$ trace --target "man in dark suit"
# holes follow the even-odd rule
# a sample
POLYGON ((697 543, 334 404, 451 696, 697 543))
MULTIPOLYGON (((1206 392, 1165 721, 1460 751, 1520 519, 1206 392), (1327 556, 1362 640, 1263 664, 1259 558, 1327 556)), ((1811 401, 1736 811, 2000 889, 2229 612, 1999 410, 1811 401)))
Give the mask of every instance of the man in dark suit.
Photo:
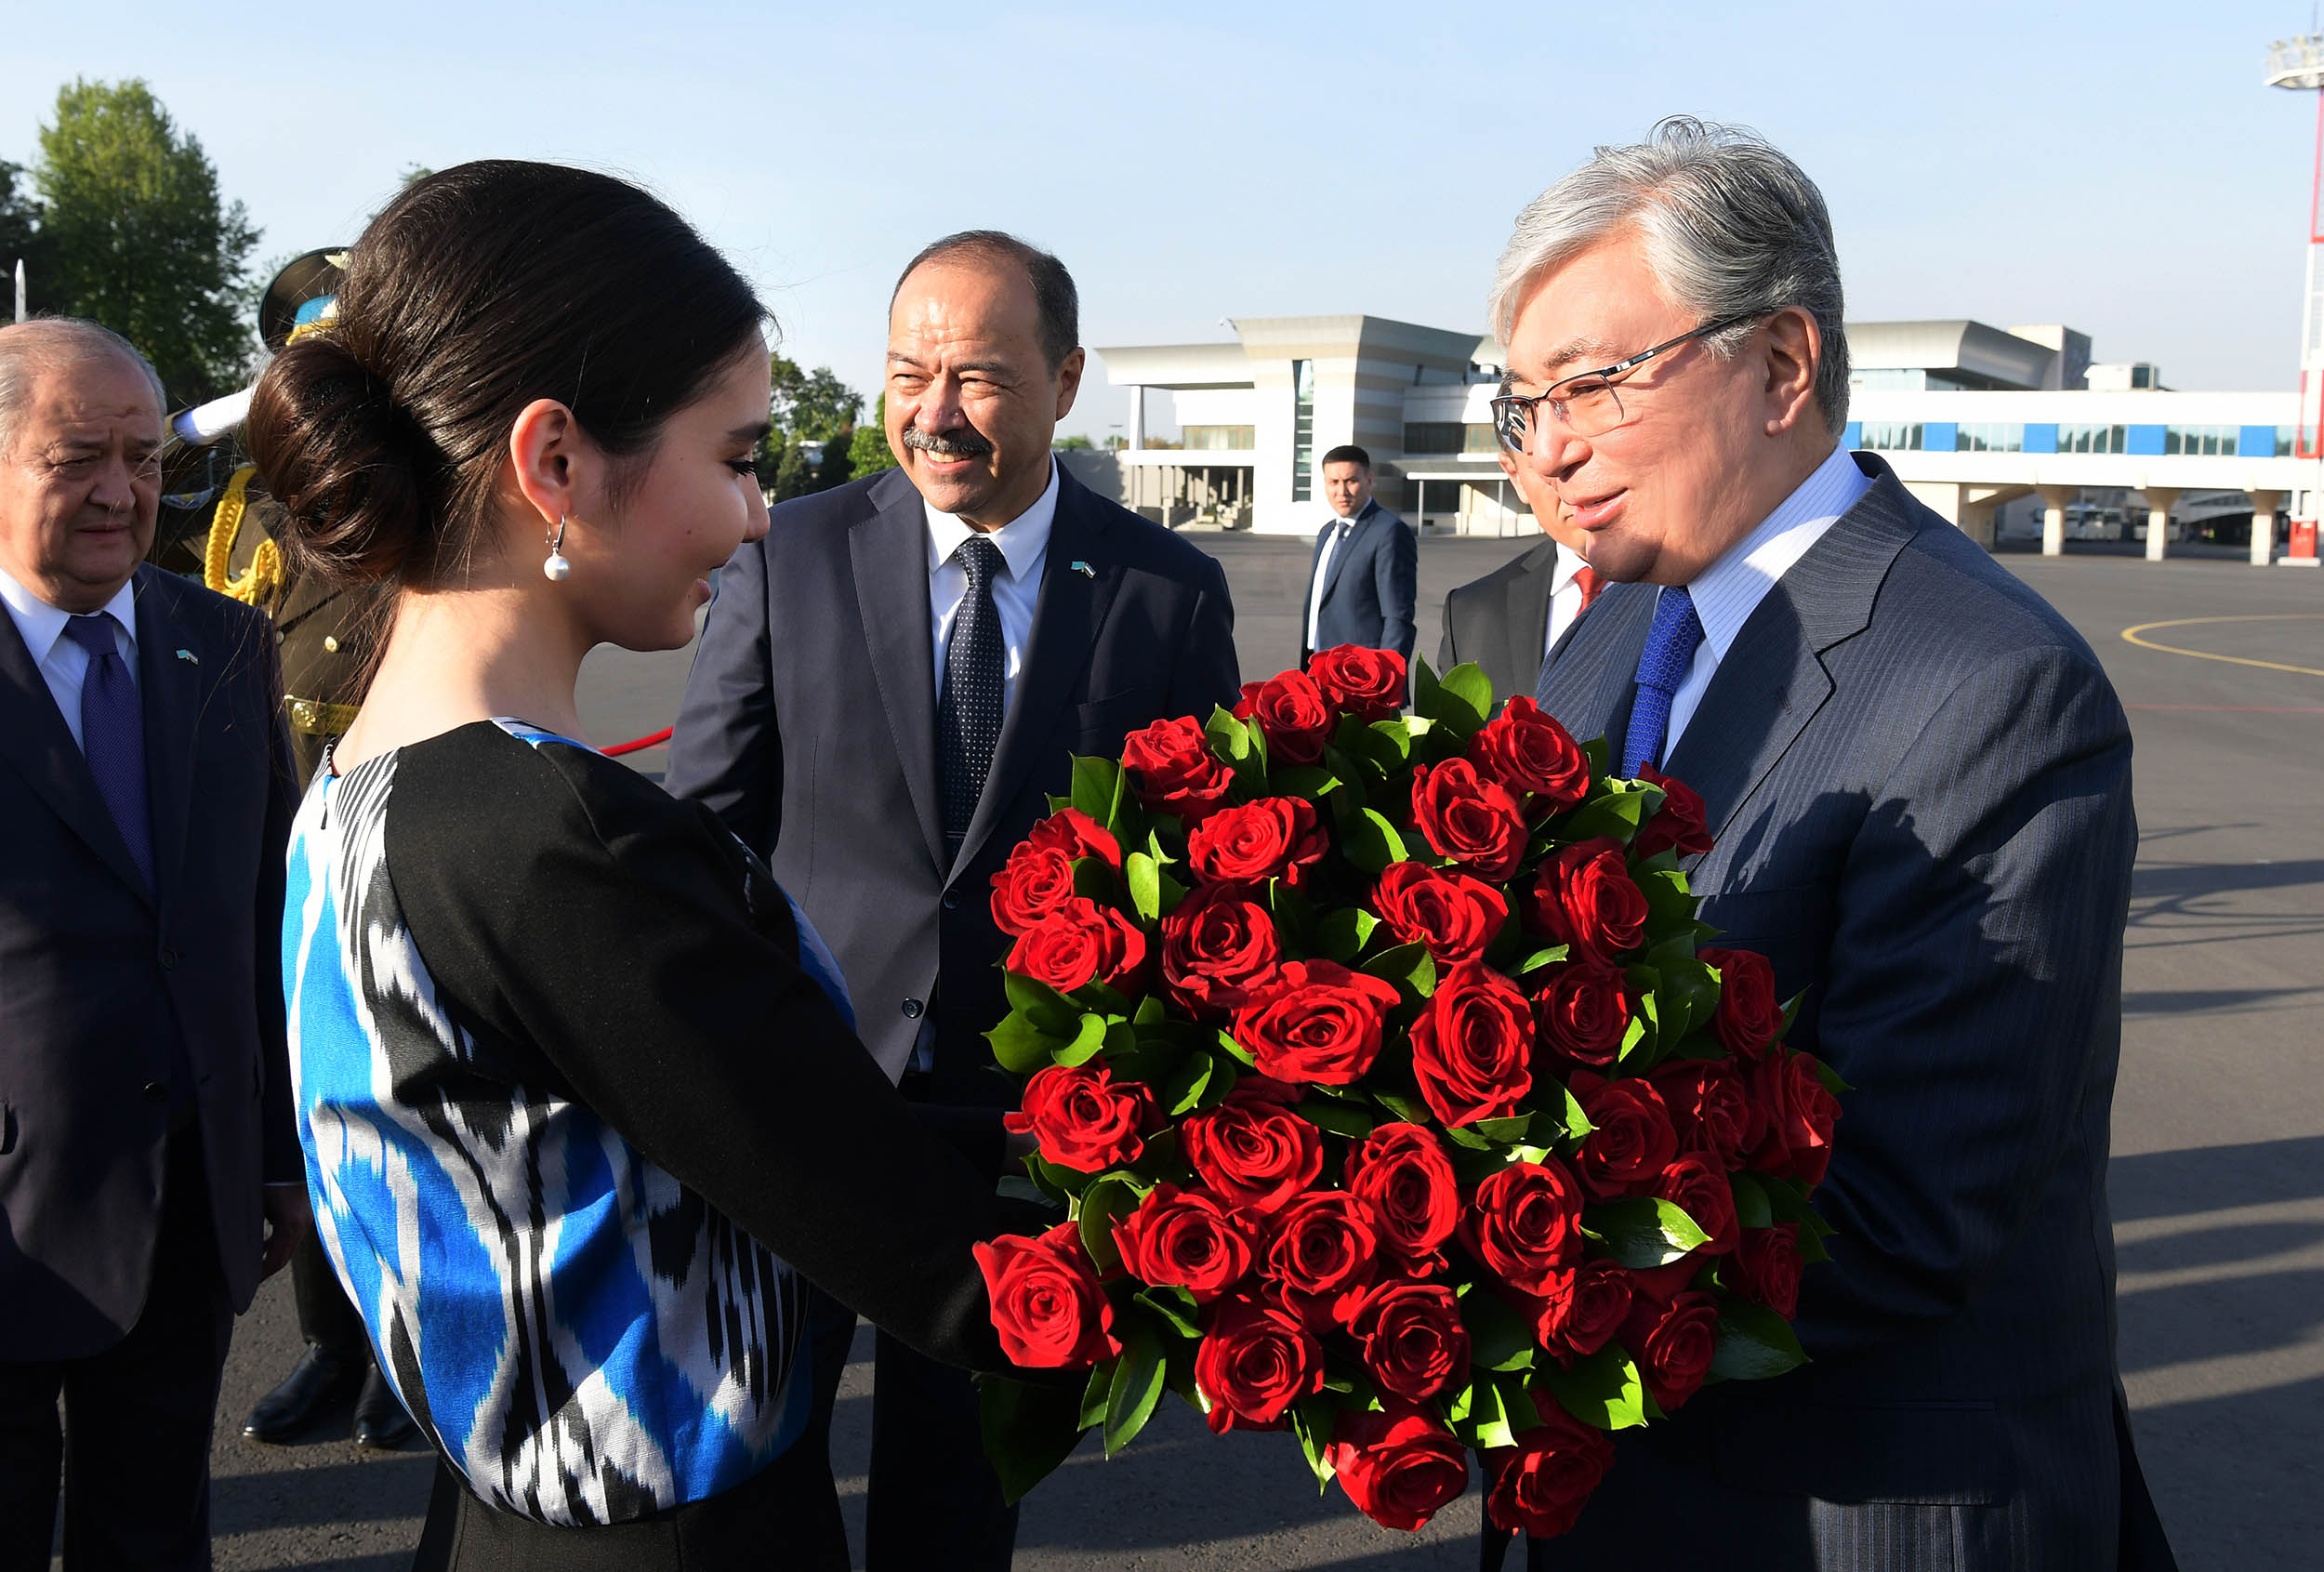
POLYGON ((1417 542, 1412 530, 1374 498, 1371 461, 1367 450, 1350 443, 1327 451, 1322 465, 1326 495, 1335 516, 1318 535, 1305 601, 1301 666, 1314 652, 1351 644, 1394 651, 1409 661, 1416 638, 1417 542))
POLYGON ((1880 461, 1839 448, 1849 387, 1837 259, 1822 196, 1792 162, 1752 135, 1677 119, 1638 147, 1605 149, 1522 214, 1497 279, 1494 311, 1517 384, 1496 423, 1590 535, 1589 560, 1616 583, 1543 678, 1542 704, 1580 737, 1606 736, 1625 774, 1657 765, 1700 792, 1717 847, 1691 869, 1721 943, 1766 954, 1782 994, 1805 996, 1789 1041, 1819 1055, 1851 1084, 1818 1209, 1836 1229, 1830 1263, 1807 1270, 1795 1325, 1813 1362, 1780 1379, 1709 1387, 1666 1422, 1619 1435, 1618 1461, 1571 1535, 1533 1546, 1536 1567, 2031 1569, 2170 1565, 2130 1440, 2114 1341, 2114 1266, 2105 1176, 2119 1049, 2120 952, 2134 842, 2127 721, 2093 654, 2060 615, 1906 491, 1880 461))
POLYGON ((1545 664, 1570 637, 1604 585, 1580 554, 1581 534, 1562 513, 1553 490, 1538 484, 1505 448, 1497 455, 1503 471, 1538 522, 1545 539, 1488 575, 1451 591, 1446 600, 1439 672, 1465 662, 1477 664, 1490 680, 1497 702, 1518 694, 1533 696, 1545 664))
MULTIPOLYGON (((766 540, 745 548, 724 571, 678 720, 667 784, 709 804, 769 863, 834 950, 852 991, 863 1041, 922 1109, 999 1175, 1011 1084, 997 1074, 984 1033, 1007 1012, 997 965, 1007 946, 989 912, 989 878, 1069 781, 1072 755, 1117 756, 1126 733, 1160 718, 1207 714, 1238 692, 1229 592, 1215 561, 1084 488, 1050 454, 1056 422, 1070 409, 1083 368, 1074 284, 1056 259, 1003 234, 975 231, 934 243, 904 271, 891 304, 885 434, 902 467, 776 508, 766 540)), ((971 1383, 883 1335, 878 1344, 866 1564, 870 1568, 1007 1567, 1017 1522, 983 1455, 971 1383)), ((853 1319, 844 1308, 818 1322, 826 1420, 853 1319)))
POLYGON ((302 1161, 292 1119, 279 965, 284 847, 296 802, 271 631, 257 614, 142 562, 157 521, 162 390, 129 346, 96 324, 59 319, 0 328, 0 819, 14 827, 0 874, 0 1566, 46 1566, 61 1467, 66 1491, 65 1566, 208 1567, 208 1446, 231 1320, 309 1225, 302 1161))

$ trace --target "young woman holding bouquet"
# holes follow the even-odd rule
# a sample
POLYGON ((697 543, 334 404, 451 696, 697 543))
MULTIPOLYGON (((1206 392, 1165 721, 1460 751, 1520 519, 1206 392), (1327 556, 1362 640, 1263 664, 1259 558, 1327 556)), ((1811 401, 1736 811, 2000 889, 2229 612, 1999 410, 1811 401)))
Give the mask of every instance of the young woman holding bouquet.
POLYGON ((590 648, 673 649, 689 641, 713 571, 768 525, 751 456, 768 424, 765 313, 746 283, 672 211, 620 180, 548 165, 472 163, 416 182, 375 219, 352 252, 333 326, 285 349, 259 380, 249 426, 255 457, 290 516, 284 545, 305 567, 391 588, 392 621, 363 709, 308 792, 292 849, 284 954, 300 1129, 322 1241, 368 1324, 383 1369, 443 1460, 417 1565, 429 1567, 846 1567, 830 1475, 797 1447, 813 1386, 799 1335, 800 1274, 933 1357, 1002 1369, 971 1245, 997 1232, 990 1180, 922 1131, 854 1036, 844 986, 810 924, 709 811, 680 801, 580 742, 574 683, 590 648))

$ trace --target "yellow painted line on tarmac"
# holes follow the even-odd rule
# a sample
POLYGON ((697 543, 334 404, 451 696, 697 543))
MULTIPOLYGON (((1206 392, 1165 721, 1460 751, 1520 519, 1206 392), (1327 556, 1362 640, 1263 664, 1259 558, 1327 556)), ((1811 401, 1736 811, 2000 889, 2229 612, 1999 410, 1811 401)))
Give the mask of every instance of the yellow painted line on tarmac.
POLYGON ((2324 620, 2324 614, 2268 614, 2213 616, 2159 621, 2137 625, 2121 631, 2122 640, 2144 648, 2192 657, 2313 676, 2324 677, 2323 669, 2184 648, 2159 643, 2139 636, 2150 630, 2197 625, 2288 620, 2324 620))

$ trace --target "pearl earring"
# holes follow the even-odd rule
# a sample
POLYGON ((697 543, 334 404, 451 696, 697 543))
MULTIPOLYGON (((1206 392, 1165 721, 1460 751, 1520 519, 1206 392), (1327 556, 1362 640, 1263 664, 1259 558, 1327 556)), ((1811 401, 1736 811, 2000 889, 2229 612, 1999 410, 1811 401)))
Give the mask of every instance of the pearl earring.
POLYGON ((553 582, 562 582, 571 575, 572 563, 561 552, 561 544, 566 520, 562 514, 549 539, 550 553, 544 563, 543 570, 547 578, 553 582))

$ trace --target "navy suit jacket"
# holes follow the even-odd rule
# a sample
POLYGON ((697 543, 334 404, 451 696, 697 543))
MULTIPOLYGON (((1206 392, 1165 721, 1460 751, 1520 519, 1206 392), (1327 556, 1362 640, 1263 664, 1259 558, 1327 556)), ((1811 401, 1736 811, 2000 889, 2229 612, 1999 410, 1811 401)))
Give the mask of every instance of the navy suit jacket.
MULTIPOLYGON (((2113 1246, 2105 1180, 2119 1045, 2121 950, 2135 841, 2128 722, 2094 654, 2064 619, 1955 528, 1915 502, 1878 459, 1857 456, 1874 485, 1766 595, 1726 654, 1666 768, 1703 795, 1717 847, 1691 870, 1721 944, 1766 954, 1783 997, 1806 994, 1789 1041, 1826 1059, 1850 1084, 1818 1209, 1836 1229, 1830 1263, 1807 1269, 1796 1327, 1814 1362, 1779 1380, 1709 1387, 1668 1422, 1619 1437, 1620 1459, 1573 1535, 1534 1548, 1537 1565, 2014 1567, 2169 1565, 2124 1424, 2115 1354, 2113 1246)), ((1610 587, 1549 668, 1542 703, 1579 738, 1624 736, 1656 590, 1610 587)))
POLYGON ((191 1059, 218 1258, 235 1309, 246 1308, 257 1285, 263 1233, 260 1183, 304 1179, 287 1079, 281 956, 284 852, 297 799, 272 630, 260 614, 147 564, 136 570, 138 679, 144 728, 155 889, 149 891, 13 621, 0 614, 0 823, 8 826, 7 855, 0 858, 0 1359, 65 1359, 100 1352, 125 1336, 145 1303, 156 1235, 169 1111, 161 1095, 174 1037, 191 1059))
MULTIPOLYGON (((1417 539, 1400 517, 1373 500, 1358 514, 1353 530, 1334 553, 1326 574, 1326 591, 1316 624, 1315 651, 1349 644, 1396 651, 1409 662, 1416 640, 1417 539)), ((1314 575, 1330 529, 1339 523, 1337 518, 1316 540, 1307 589, 1300 607, 1301 632, 1305 632, 1307 609, 1313 601, 1314 575)))
POLYGON ((724 570, 677 720, 667 786, 707 803, 768 863, 833 950, 852 992, 861 1038, 893 1077, 906 1066, 928 1011, 938 1018, 931 1102, 999 1106, 1014 1103, 982 1035, 1007 1012, 998 966, 1007 945, 989 914, 989 879, 1057 795, 1069 791, 1072 756, 1118 757, 1124 735, 1158 719, 1208 713, 1239 696, 1230 598, 1219 563, 1176 535, 1097 496, 1061 468, 1057 508, 1030 639, 980 804, 957 860, 947 855, 938 791, 936 706, 923 499, 898 469, 778 506, 766 538, 745 546, 724 570))

